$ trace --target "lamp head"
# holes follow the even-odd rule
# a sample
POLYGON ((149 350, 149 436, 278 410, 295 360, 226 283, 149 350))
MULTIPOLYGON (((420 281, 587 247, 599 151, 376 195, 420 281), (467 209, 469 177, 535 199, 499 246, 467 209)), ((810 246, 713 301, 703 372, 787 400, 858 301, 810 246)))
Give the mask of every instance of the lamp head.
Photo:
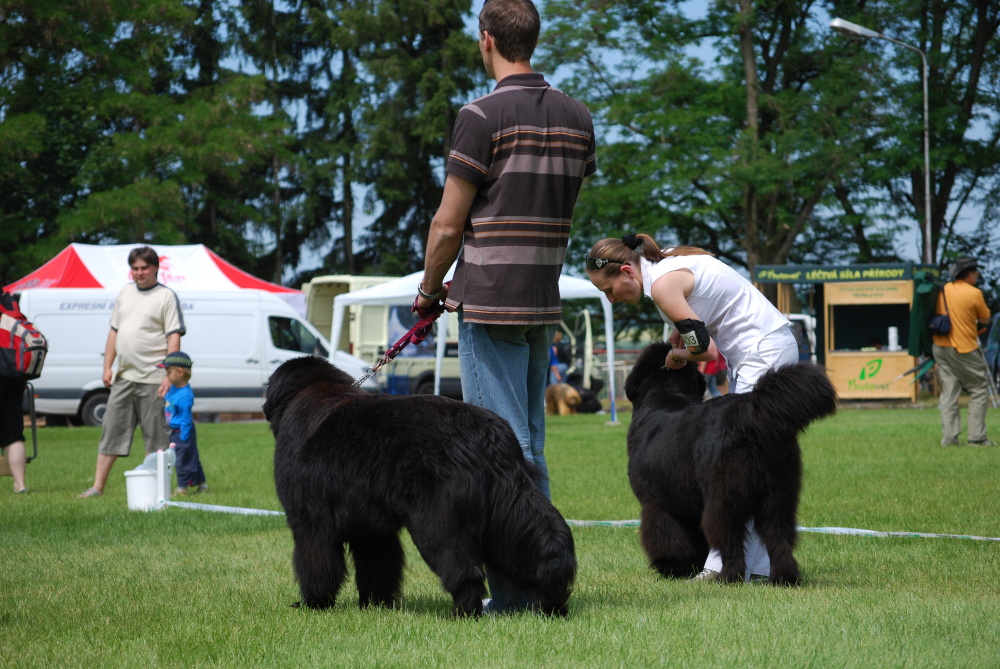
POLYGON ((864 39, 879 38, 883 36, 879 33, 839 18, 834 18, 829 25, 832 30, 855 39, 864 39))

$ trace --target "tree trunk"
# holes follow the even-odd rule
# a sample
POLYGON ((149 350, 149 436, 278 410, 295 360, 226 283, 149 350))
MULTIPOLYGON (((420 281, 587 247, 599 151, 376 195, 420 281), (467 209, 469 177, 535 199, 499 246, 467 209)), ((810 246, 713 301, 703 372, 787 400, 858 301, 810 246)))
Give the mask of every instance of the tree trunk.
POLYGON ((748 269, 752 275, 760 259, 760 247, 758 213, 758 200, 755 186, 749 180, 749 169, 758 158, 759 109, 758 105, 759 91, 759 83, 753 48, 752 0, 739 0, 740 19, 739 24, 739 38, 745 76, 746 98, 746 125, 744 129, 744 148, 742 158, 746 182, 743 187, 744 195, 745 234, 744 245, 747 252, 748 269))

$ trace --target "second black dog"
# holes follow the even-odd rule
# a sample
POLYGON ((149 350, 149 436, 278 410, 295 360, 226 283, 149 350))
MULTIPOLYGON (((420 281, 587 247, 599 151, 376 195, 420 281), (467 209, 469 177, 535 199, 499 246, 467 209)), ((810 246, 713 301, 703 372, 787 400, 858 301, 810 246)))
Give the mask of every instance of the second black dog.
POLYGON ((576 569, 573 537, 567 523, 538 487, 510 426, 496 414, 472 405, 436 396, 372 395, 353 386, 351 377, 319 357, 303 357, 283 363, 269 379, 264 410, 276 439, 274 463, 275 485, 294 539, 293 563, 304 605, 317 608, 332 607, 347 572, 344 547, 350 547, 361 605, 392 605, 400 598, 405 559, 398 533, 405 526, 419 552, 452 597, 456 615, 481 615, 486 563, 527 594, 537 611, 565 615, 576 569))
POLYGON ((797 538, 796 516, 802 477, 801 453, 797 437, 813 420, 836 413, 837 395, 824 370, 811 363, 800 363, 767 372, 749 393, 726 395, 703 402, 706 383, 693 362, 679 370, 662 369, 670 344, 662 343, 646 347, 626 380, 625 389, 634 411, 628 434, 629 480, 641 506, 640 539, 652 566, 665 577, 689 577, 700 571, 711 545, 720 551, 723 565, 720 579, 727 582, 742 581, 745 570, 744 542, 747 522, 752 519, 771 559, 771 583, 790 585, 800 583, 800 571, 792 552, 797 538))

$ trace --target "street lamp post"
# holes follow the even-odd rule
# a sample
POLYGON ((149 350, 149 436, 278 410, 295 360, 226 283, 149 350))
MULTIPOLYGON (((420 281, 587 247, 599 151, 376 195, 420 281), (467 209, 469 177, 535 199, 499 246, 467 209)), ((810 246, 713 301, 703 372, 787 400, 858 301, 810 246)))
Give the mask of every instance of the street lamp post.
POLYGON ((923 104, 923 140, 924 162, 924 200, 925 208, 923 262, 928 265, 933 263, 931 252, 931 207, 929 144, 928 91, 928 71, 926 55, 922 50, 877 32, 839 18, 834 18, 830 24, 830 29, 853 38, 870 39, 882 39, 920 54, 922 66, 923 104))

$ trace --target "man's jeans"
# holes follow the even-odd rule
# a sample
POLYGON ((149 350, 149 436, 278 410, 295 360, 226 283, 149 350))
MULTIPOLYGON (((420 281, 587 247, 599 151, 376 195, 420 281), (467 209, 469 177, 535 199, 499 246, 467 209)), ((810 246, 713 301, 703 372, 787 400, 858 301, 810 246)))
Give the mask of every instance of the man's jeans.
POLYGON ((459 312, 459 351, 461 382, 465 401, 495 412, 509 423, 513 430, 526 460, 538 470, 537 482, 544 493, 550 497, 547 469, 544 454, 544 401, 549 359, 549 343, 555 325, 488 325, 465 322, 459 312))
MULTIPOLYGON (((550 356, 549 347, 555 325, 489 325, 465 322, 459 311, 459 355, 463 397, 466 402, 491 410, 507 421, 513 429, 525 458, 536 469, 536 481, 546 496, 551 497, 544 453, 544 397, 550 356)), ((490 610, 499 612, 527 608, 528 602, 524 595, 493 570, 486 569, 492 600, 490 610)))

